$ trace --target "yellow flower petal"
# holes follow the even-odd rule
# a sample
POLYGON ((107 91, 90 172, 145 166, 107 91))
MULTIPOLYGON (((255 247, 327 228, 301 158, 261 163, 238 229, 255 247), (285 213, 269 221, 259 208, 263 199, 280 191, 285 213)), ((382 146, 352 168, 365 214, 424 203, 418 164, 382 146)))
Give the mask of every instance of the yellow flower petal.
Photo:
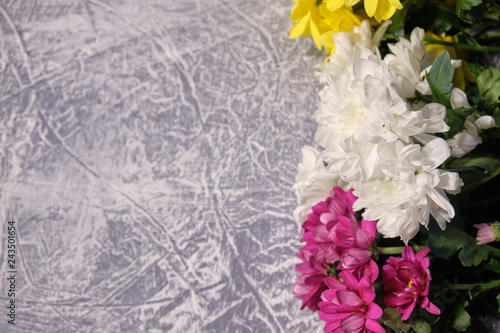
POLYGON ((396 7, 391 4, 382 12, 381 17, 381 21, 384 20, 384 21, 390 19, 394 14, 397 9, 396 7))
POLYGON ((311 12, 310 14, 310 11, 304 16, 296 23, 294 25, 289 31, 290 36, 289 37, 290 39, 294 39, 305 34, 308 28, 308 23, 309 23, 311 12))
POLYGON ((392 6, 393 5, 396 9, 402 9, 403 7, 400 1, 398 0, 388 0, 392 6))
MULTIPOLYGON (((352 9, 346 10, 344 8, 344 12, 347 17, 352 21, 354 25, 360 25, 361 21, 359 17, 352 12, 352 9)), ((353 27, 351 26, 350 28, 349 26, 349 30, 353 27)))
POLYGON ((460 67, 455 70, 455 71, 453 79, 453 85, 456 87, 460 88, 461 90, 465 90, 465 80, 464 73, 461 67, 460 67))
POLYGON ((310 24, 310 31, 313 39, 318 49, 321 50, 320 32, 314 22, 311 19, 310 24))
POLYGON ((335 11, 344 5, 345 1, 346 0, 327 0, 326 5, 327 9, 332 12, 335 11))
POLYGON ((378 0, 365 0, 364 7, 366 12, 369 17, 373 17, 377 8, 378 2, 378 0))
POLYGON ((351 7, 357 4, 360 0, 345 0, 345 2, 346 6, 351 7))
POLYGON ((304 16, 313 8, 316 7, 315 2, 315 0, 299 0, 297 4, 292 10, 291 15, 291 21, 295 21, 304 16))
POLYGON ((291 12, 290 20, 293 22, 297 20, 301 17, 303 16, 303 14, 299 5, 295 5, 297 6, 294 6, 291 12))
MULTIPOLYGON (((334 52, 335 48, 335 45, 333 36, 334 32, 333 31, 329 31, 327 32, 322 34, 320 40, 321 40, 321 44, 325 47, 325 51, 328 53, 330 53, 334 52)), ((326 59, 328 59, 331 57, 331 53, 330 56, 326 59)))

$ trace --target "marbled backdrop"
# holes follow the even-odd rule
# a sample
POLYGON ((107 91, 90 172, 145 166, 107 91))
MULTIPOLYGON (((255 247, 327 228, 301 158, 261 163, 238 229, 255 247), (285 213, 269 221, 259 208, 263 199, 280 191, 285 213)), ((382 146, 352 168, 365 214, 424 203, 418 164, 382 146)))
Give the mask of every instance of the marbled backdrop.
POLYGON ((316 314, 299 310, 301 304, 292 294, 296 276, 294 255, 300 246, 298 228, 291 215, 296 201, 292 187, 302 144, 312 144, 316 125, 312 117, 318 98, 311 67, 323 58, 309 40, 288 40, 289 14, 294 2, 287 0, 0 0, 0 281, 0 332, 315 332, 323 328, 316 314), (7 220, 16 220, 16 326, 8 325, 7 220))

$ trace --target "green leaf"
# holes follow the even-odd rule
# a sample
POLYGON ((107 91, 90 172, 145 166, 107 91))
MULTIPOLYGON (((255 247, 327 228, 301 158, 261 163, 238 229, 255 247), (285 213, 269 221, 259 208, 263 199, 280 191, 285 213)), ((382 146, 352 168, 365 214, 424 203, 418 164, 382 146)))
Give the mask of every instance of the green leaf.
POLYGON ((400 37, 404 37, 405 33, 404 28, 406 21, 406 16, 408 12, 409 9, 414 2, 414 0, 407 0, 403 2, 403 8, 399 9, 395 12, 391 18, 392 23, 388 30, 388 32, 393 34, 394 38, 398 39, 400 37))
MULTIPOLYGON (((452 324, 454 329, 460 332, 464 332, 471 324, 471 318, 467 311, 466 312, 465 307, 459 309, 457 314, 452 324)), ((465 305, 466 306, 469 304, 465 305)))
POLYGON ((491 251, 491 246, 485 245, 478 245, 475 238, 460 230, 450 225, 448 225, 446 230, 434 230, 429 233, 429 237, 427 241, 427 246, 429 246, 433 255, 446 259, 450 258, 454 254, 459 250, 459 258, 464 266, 476 266, 486 259, 491 251))
POLYGON ((477 111, 476 105, 469 107, 461 107, 453 109, 447 109, 445 120, 446 124, 451 128, 446 134, 447 137, 450 138, 464 129, 464 124, 467 117, 477 111))
POLYGON ((475 63, 467 63, 467 68, 471 74, 475 76, 477 78, 483 71, 487 69, 487 66, 485 66, 475 63))
POLYGON ((433 13, 434 15, 434 32, 437 36, 444 32, 446 33, 454 27, 459 26, 459 20, 456 15, 452 12, 445 11, 441 10, 437 10, 433 13))
POLYGON ((498 103, 500 94, 500 70, 490 67, 486 68, 477 78, 477 84, 481 95, 486 102, 491 103, 498 103))
POLYGON ((488 267, 493 271, 500 274, 500 260, 494 259, 496 258, 491 258, 488 264, 488 267))
POLYGON ((476 24, 481 22, 484 18, 484 6, 482 3, 477 6, 473 7, 469 10, 460 10, 458 15, 460 19, 470 24, 476 24))
POLYGON ((437 58, 433 64, 430 70, 427 74, 427 80, 429 84, 431 90, 433 94, 433 101, 444 105, 448 108, 452 107, 451 106, 450 101, 452 86, 452 81, 455 69, 451 64, 450 56, 448 52, 444 50, 437 58))
POLYGON ((446 166, 448 170, 453 171, 460 172, 460 175, 464 182, 464 186, 462 187, 462 191, 469 191, 476 188, 500 174, 500 160, 492 156, 471 154, 455 160, 448 164, 446 166))
POLYGON ((492 116, 494 118, 495 122, 495 127, 500 127, 500 106, 496 108, 493 113, 492 116))
POLYGON ((383 323, 387 326, 392 329, 396 332, 407 332, 411 329, 411 325, 403 322, 401 316, 402 315, 397 312, 396 308, 391 308, 389 307, 384 309, 382 317, 383 323))
POLYGON ((499 305, 498 311, 500 314, 500 294, 498 294, 496 298, 497 299, 498 307, 499 305))
POLYGON ((420 320, 412 323, 411 325, 413 329, 416 333, 431 333, 431 327, 430 323, 424 320, 420 320))
POLYGON ((456 6, 456 14, 459 15, 460 11, 463 10, 467 11, 471 9, 471 8, 479 5, 482 4, 482 0, 458 0, 456 6))

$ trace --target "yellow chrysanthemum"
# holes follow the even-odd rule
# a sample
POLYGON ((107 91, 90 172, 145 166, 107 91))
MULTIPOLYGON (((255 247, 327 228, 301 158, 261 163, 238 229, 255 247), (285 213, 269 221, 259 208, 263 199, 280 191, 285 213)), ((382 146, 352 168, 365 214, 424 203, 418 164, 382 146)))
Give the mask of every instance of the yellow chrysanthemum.
MULTIPOLYGON (((389 19, 394 14, 397 9, 404 8, 399 0, 364 0, 364 6, 366 13, 369 17, 374 17, 378 22, 389 19)), ((352 6, 358 3, 361 0, 326 0, 327 7, 330 11, 334 11, 343 6, 352 6)))
MULTIPOLYGON (((427 51, 431 50, 435 50, 437 55, 438 55, 446 50, 449 54, 451 59, 457 60, 464 57, 461 55, 457 54, 457 50, 453 47, 439 44, 435 44, 427 43, 426 46, 427 51)), ((467 62, 462 58, 462 66, 456 69, 454 74, 453 85, 463 90, 465 89, 465 75, 467 71, 467 62)), ((438 36, 428 31, 424 34, 426 38, 442 41, 450 43, 458 43, 458 38, 450 36, 446 36, 444 32, 438 36)))
POLYGON ((332 34, 343 31, 347 32, 354 26, 360 24, 360 20, 352 11, 352 7, 343 6, 333 11, 328 10, 325 3, 319 0, 293 0, 297 3, 291 13, 291 21, 295 22, 294 26, 289 31, 290 39, 294 39, 302 35, 302 39, 311 35, 318 50, 323 46, 327 52, 331 52, 334 47, 332 34))
POLYGON ((360 25, 361 21, 359 17, 352 12, 352 8, 344 6, 334 12, 330 12, 325 6, 320 6, 320 12, 323 14, 324 20, 330 28, 329 30, 322 34, 320 39, 322 44, 325 48, 326 52, 330 53, 335 51, 335 47, 333 35, 340 32, 348 32, 355 26, 360 25))

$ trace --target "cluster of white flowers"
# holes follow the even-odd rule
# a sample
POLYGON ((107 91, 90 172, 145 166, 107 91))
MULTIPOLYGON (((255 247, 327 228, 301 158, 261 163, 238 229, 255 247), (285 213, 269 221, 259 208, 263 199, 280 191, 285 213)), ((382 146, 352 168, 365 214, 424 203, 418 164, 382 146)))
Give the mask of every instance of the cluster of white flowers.
MULTIPOLYGON (((366 21, 349 33, 339 33, 334 35, 336 50, 328 62, 318 66, 322 70, 316 75, 326 87, 320 92, 321 103, 314 116, 319 124, 314 140, 325 149, 320 153, 310 148, 303 150, 304 160, 295 186, 300 204, 294 215, 301 223, 312 206, 325 198, 332 184, 355 189, 354 194, 359 198, 354 205, 356 210, 364 209, 363 215, 366 219, 377 220, 378 231, 387 237, 399 237, 407 243, 418 231, 420 224, 427 226, 430 213, 443 230, 455 213, 445 193, 457 194, 463 184, 457 173, 439 169, 440 165, 450 156, 453 143, 435 135, 450 130, 445 121, 446 107, 437 103, 413 103, 409 100, 415 97, 415 90, 428 95, 430 89, 425 76, 436 57, 435 51, 427 52, 423 41, 424 31, 418 27, 412 32, 410 40, 402 38, 397 44, 389 46, 392 53, 381 59, 378 44, 386 26, 381 27, 373 36, 366 21)), ((454 87, 451 104, 463 104, 465 94, 459 89, 454 87)), ((459 66, 461 62, 455 61, 451 65, 459 66)))

